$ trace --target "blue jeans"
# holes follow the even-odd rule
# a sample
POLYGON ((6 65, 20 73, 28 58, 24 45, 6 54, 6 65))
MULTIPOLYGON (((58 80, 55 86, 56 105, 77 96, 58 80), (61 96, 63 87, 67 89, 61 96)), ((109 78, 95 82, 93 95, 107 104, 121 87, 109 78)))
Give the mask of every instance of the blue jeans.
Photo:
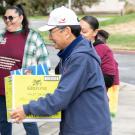
POLYGON ((7 121, 6 110, 7 112, 6 107, 5 96, 0 96, 0 131, 1 135, 12 135, 12 124, 8 122, 7 121))
POLYGON ((29 123, 23 123, 23 125, 26 131, 26 135, 39 135, 39 133, 37 123, 33 122, 29 123))
MULTIPOLYGON (((6 109, 6 105, 5 96, 0 96, 0 131, 1 135, 12 135, 12 124, 8 122, 7 123, 7 118, 6 114, 7 110, 6 109)), ((38 128, 36 123, 32 122, 33 123, 23 123, 23 125, 26 131, 26 135, 39 135, 39 133, 38 128)))

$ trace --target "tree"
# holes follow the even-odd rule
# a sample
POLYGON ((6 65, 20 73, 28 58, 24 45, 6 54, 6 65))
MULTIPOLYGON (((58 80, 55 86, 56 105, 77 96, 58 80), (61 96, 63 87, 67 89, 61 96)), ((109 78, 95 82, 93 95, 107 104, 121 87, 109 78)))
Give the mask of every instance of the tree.
POLYGON ((18 1, 16 0, 5 0, 5 2, 9 5, 13 5, 18 1))
POLYGON ((52 2, 52 7, 53 9, 60 6, 67 4, 68 1, 66 0, 52 0, 51 4, 52 2))
POLYGON ((101 0, 73 0, 72 3, 72 7, 80 9, 80 12, 83 13, 84 13, 84 11, 83 6, 86 5, 90 7, 95 3, 97 3, 101 0))
MULTIPOLYGON (((72 3, 72 8, 78 8, 82 14, 83 12, 84 14, 83 6, 86 5, 90 7, 95 3, 97 3, 101 0, 73 0, 71 1, 72 3)), ((50 4, 51 4, 53 9, 62 5, 68 5, 68 0, 50 0, 50 4)))
MULTIPOLYGON (((68 0, 5 0, 8 6, 9 5, 19 4, 23 3, 25 5, 24 7, 26 11, 27 14, 30 15, 44 15, 48 14, 51 10, 57 7, 64 5, 68 5, 68 0)), ((76 8, 80 10, 83 14, 84 12, 83 7, 84 5, 88 5, 89 7, 93 4, 98 2, 99 1, 101 0, 72 0, 72 8, 76 8)), ((0 0, 0 1, 4 1, 2 0, 0 0)))
POLYGON ((37 0, 39 1, 35 0, 17 0, 17 2, 15 2, 19 4, 23 3, 25 10, 28 16, 29 15, 43 15, 47 14, 48 8, 50 5, 50 0, 37 0))

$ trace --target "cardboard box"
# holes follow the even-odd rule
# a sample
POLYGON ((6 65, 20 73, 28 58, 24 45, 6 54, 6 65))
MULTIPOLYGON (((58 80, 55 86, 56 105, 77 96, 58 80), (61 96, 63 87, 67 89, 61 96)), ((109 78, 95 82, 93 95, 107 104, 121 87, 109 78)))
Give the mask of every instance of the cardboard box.
MULTIPOLYGON (((52 94, 57 87, 60 79, 60 76, 58 75, 13 75, 10 77, 6 77, 5 80, 6 99, 7 109, 7 113, 8 121, 12 122, 13 120, 11 119, 9 114, 11 110, 12 110, 24 104, 30 103, 28 102, 31 100, 36 100, 40 97, 44 97, 48 94, 52 94)), ((58 113, 52 116, 45 117, 35 116, 30 116, 25 119, 24 122, 29 122, 46 121, 60 121, 61 119, 61 114, 59 111, 58 113)))

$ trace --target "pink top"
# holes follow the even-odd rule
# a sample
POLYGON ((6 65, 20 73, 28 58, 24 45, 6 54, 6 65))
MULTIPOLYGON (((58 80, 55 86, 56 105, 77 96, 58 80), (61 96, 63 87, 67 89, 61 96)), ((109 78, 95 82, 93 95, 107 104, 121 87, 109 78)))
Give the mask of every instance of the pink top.
POLYGON ((114 75, 114 84, 117 85, 119 84, 119 77, 118 64, 114 58, 112 50, 105 44, 103 42, 102 44, 98 44, 94 46, 97 52, 101 59, 101 68, 103 73, 106 74, 110 75, 114 75))
POLYGON ((23 56, 25 43, 26 39, 24 37, 21 32, 14 33, 8 32, 6 32, 4 37, 0 41, 0 95, 5 95, 5 94, 4 77, 9 76, 11 70, 15 70, 21 68, 23 56))

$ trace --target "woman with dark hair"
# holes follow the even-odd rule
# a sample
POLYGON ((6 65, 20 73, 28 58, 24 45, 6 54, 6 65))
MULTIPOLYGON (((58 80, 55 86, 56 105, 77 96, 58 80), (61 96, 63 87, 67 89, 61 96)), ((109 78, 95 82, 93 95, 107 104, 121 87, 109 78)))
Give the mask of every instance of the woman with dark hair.
POLYGON ((104 77, 105 83, 107 90, 113 85, 116 80, 119 85, 119 77, 117 72, 118 70, 118 66, 116 61, 113 55, 113 53, 111 49, 106 45, 106 40, 108 39, 109 35, 109 33, 103 30, 99 30, 99 23, 97 19, 95 17, 91 16, 85 16, 80 20, 80 24, 82 29, 81 30, 81 34, 88 39, 88 40, 93 42, 93 46, 94 46, 97 52, 101 59, 101 67, 104 77))
POLYGON ((94 46, 97 52, 101 59, 101 67, 104 77, 106 87, 108 91, 109 101, 110 111, 112 116, 115 116, 117 111, 118 100, 119 84, 119 75, 118 64, 115 59, 113 55, 113 53, 111 49, 110 49, 106 43, 107 40, 109 36, 109 34, 107 31, 100 29, 99 28, 99 23, 97 19, 95 17, 91 16, 86 16, 82 18, 80 22, 81 28, 82 28, 81 33, 83 35, 89 40, 93 42, 93 46, 94 46))
MULTIPOLYGON (((119 87, 119 75, 118 64, 115 60, 115 67, 116 65, 115 69, 116 67, 115 74, 113 84, 108 90, 108 94, 109 100, 110 111, 113 118, 115 115, 116 115, 118 103, 118 99, 119 87)), ((100 45, 100 42, 106 43, 108 38, 109 38, 109 33, 106 31, 101 29, 99 30, 98 31, 98 32, 96 36, 96 41, 94 42, 98 42, 98 40, 100 45)))
MULTIPOLYGON (((48 68, 50 68, 50 63, 48 57, 48 53, 43 40, 39 33, 29 28, 29 24, 26 16, 22 6, 20 5, 16 5, 6 8, 5 12, 3 16, 3 20, 5 24, 6 27, 2 33, 0 33, 0 109, 0 134, 3 135, 11 135, 12 133, 12 127, 11 123, 7 123, 6 112, 5 91, 4 82, 4 77, 10 75, 10 71, 22 68, 24 68, 31 65, 43 64, 47 64, 48 68)), ((27 135, 39 135, 38 128, 36 123, 24 123, 24 127, 27 135)))
POLYGON ((99 29, 97 34, 95 38, 97 40, 99 40, 105 43, 106 43, 106 42, 109 37, 109 33, 106 31, 102 29, 99 29))

